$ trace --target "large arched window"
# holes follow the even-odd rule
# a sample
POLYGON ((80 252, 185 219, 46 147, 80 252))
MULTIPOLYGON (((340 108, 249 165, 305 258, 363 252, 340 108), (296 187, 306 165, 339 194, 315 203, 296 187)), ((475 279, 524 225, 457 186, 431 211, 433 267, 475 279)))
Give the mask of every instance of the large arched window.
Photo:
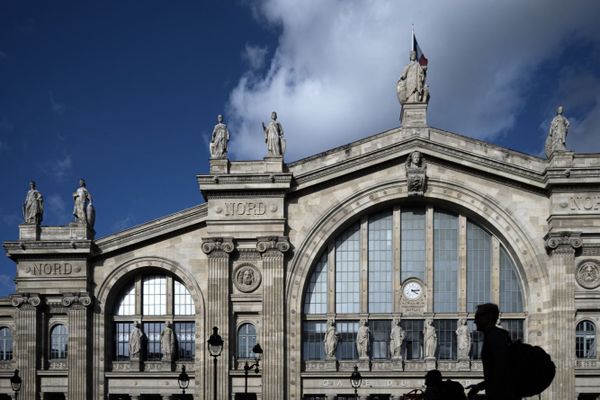
POLYGON ((578 323, 576 329, 576 356, 579 358, 596 358, 596 340, 595 325, 590 320, 585 320, 578 323))
POLYGON ((7 361, 13 359, 13 338, 11 329, 7 327, 0 327, 0 361, 7 361))
POLYGON ((50 359, 67 359, 68 343, 68 331, 65 325, 61 324, 57 324, 52 327, 50 335, 50 359))
POLYGON ((240 359, 250 359, 255 356, 252 350, 256 343, 256 330, 254 325, 249 323, 245 323, 240 326, 238 330, 237 345, 237 357, 240 359))
MULTIPOLYGON (((329 242, 326 249, 316 261, 307 282, 304 296, 303 319, 303 357, 305 361, 325 359, 323 340, 329 318, 334 318, 340 339, 337 348, 337 360, 357 360, 355 339, 361 318, 368 314, 370 334, 370 358, 374 360, 390 358, 389 342, 393 316, 402 315, 401 325, 405 333, 401 352, 405 360, 423 359, 423 333, 425 316, 433 316, 438 339, 436 358, 451 360, 458 358, 456 332, 460 315, 469 314, 468 326, 473 331, 472 319, 477 304, 492 302, 500 304, 503 327, 508 330, 513 338, 523 338, 524 311, 521 284, 514 260, 500 239, 479 223, 462 214, 429 206, 397 207, 393 209, 362 217, 329 242)), ((480 337, 473 332, 473 348, 470 352, 472 358, 479 358, 480 337)))
POLYGON ((114 338, 114 359, 118 361, 129 360, 129 337, 134 322, 139 321, 145 336, 146 347, 141 355, 148 361, 156 361, 161 360, 163 352, 160 339, 161 335, 165 328, 167 321, 172 321, 172 327, 177 337, 175 358, 182 361, 190 361, 194 359, 195 351, 195 324, 194 319, 195 311, 193 299, 187 288, 179 281, 171 275, 159 274, 144 274, 137 277, 122 291, 113 316, 114 338))

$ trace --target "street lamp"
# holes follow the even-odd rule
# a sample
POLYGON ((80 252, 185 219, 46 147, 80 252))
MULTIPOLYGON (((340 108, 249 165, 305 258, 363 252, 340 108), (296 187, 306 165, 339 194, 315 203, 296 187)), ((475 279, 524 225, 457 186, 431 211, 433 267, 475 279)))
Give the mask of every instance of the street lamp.
POLYGON ((248 364, 248 361, 246 361, 244 366, 245 378, 245 393, 248 393, 248 377, 249 371, 253 368, 255 368, 255 373, 258 374, 259 372, 259 364, 263 351, 260 345, 260 344, 257 343, 252 349, 252 351, 255 355, 255 362, 251 365, 248 364))
POLYGON ((351 384, 354 389, 355 398, 358 398, 357 393, 358 387, 359 389, 362 383, 362 377, 359 371, 358 372, 358 368, 355 364, 354 369, 354 370, 351 375, 350 380, 351 384))
POLYGON ((11 387, 15 394, 15 399, 19 398, 18 397, 18 392, 19 392, 21 388, 22 380, 19 376, 19 370, 15 368, 14 374, 10 379, 11 387))
POLYGON ((178 377, 178 383, 181 390, 182 388, 182 394, 186 395, 185 394, 185 389, 187 389, 188 388, 190 379, 186 371, 185 365, 182 365, 182 369, 181 372, 178 377))
POLYGON ((217 400, 217 357, 219 357, 222 351, 223 347, 223 340, 218 333, 218 328, 213 326, 213 334, 209 337, 208 341, 208 347, 210 355, 213 357, 213 369, 214 373, 213 380, 213 386, 214 400, 217 400))

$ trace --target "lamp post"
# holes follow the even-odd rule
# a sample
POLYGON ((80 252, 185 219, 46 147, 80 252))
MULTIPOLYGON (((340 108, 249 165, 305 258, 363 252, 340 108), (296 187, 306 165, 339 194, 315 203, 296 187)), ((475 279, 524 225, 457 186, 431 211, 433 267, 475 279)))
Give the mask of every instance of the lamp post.
POLYGON ((185 395, 185 389, 187 389, 188 388, 190 379, 186 371, 185 365, 182 365, 182 369, 181 372, 178 377, 178 383, 181 390, 182 388, 182 394, 185 395))
POLYGON ((253 368, 255 368, 255 373, 258 374, 259 372, 259 364, 263 351, 260 345, 260 344, 257 343, 252 349, 252 351, 255 355, 255 362, 251 365, 248 364, 248 361, 246 361, 244 366, 245 378, 245 392, 247 395, 248 391, 248 377, 249 371, 253 368))
POLYGON ((219 357, 222 351, 223 347, 223 340, 218 333, 218 328, 213 326, 213 334, 209 337, 208 342, 208 347, 210 355, 213 357, 213 374, 214 372, 213 381, 213 386, 214 400, 217 400, 217 357, 219 357))
POLYGON ((15 368, 14 374, 10 379, 11 387, 15 394, 15 399, 19 398, 18 397, 18 392, 19 392, 21 388, 22 380, 19 376, 19 370, 15 368))
POLYGON ((354 369, 354 370, 351 375, 350 380, 351 384, 354 389, 355 398, 358 398, 357 391, 360 387, 362 383, 362 377, 359 371, 358 372, 358 368, 355 364, 354 369))

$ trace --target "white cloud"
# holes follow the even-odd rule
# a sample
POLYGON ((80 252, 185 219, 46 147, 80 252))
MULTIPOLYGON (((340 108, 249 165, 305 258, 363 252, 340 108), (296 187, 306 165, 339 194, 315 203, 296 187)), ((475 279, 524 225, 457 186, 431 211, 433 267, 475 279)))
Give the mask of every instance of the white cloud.
POLYGON ((269 61, 266 72, 259 76, 251 69, 231 92, 228 103, 232 141, 230 148, 235 158, 256 158, 266 155, 259 121, 267 121, 271 111, 276 110, 285 129, 288 145, 286 159, 290 161, 367 135, 398 126, 399 108, 395 91, 396 81, 408 58, 410 47, 410 27, 413 22, 422 49, 429 59, 428 83, 431 93, 429 120, 431 125, 481 138, 491 138, 511 127, 520 109, 530 80, 535 79, 536 69, 548 58, 559 55, 567 38, 580 37, 598 45, 600 30, 595 28, 600 2, 582 0, 566 4, 541 0, 490 2, 464 0, 453 2, 425 1, 412 3, 391 1, 330 1, 265 0, 253 9, 263 23, 279 27, 281 32, 277 47, 269 61))
POLYGON ((51 161, 45 164, 44 167, 45 172, 52 176, 57 180, 62 180, 70 171, 72 167, 72 160, 71 155, 65 155, 63 158, 51 161))
POLYGON ((264 47, 246 44, 244 50, 242 54, 242 58, 247 62, 252 70, 257 70, 263 67, 265 63, 266 55, 267 57, 268 50, 266 46, 264 47))
POLYGON ((135 219, 134 215, 130 214, 127 215, 121 219, 115 222, 112 227, 112 231, 114 231, 118 232, 126 229, 134 225, 135 221, 135 219))

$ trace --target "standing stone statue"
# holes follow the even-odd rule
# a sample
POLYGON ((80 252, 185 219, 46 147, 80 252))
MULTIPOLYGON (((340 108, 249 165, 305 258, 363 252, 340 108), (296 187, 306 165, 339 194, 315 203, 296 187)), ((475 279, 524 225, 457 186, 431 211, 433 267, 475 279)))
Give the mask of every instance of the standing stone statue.
POLYGON ((141 347, 143 335, 144 335, 140 328, 140 323, 136 321, 133 325, 132 331, 130 332, 129 339, 129 348, 130 360, 139 360, 140 358, 141 347))
POLYGON ((401 322, 400 318, 393 318, 393 325, 390 334, 390 353, 393 359, 402 359, 402 344, 404 340, 405 336, 405 332, 399 323, 401 322))
POLYGON ((217 119, 218 123, 214 127, 211 140, 210 146, 210 150, 211 158, 226 158, 227 154, 227 149, 229 138, 229 132, 226 124, 223 123, 223 115, 218 115, 217 119))
POLYGON ((437 336, 435 328, 433 325, 433 319, 427 319, 425 325, 423 333, 424 337, 424 347, 425 359, 435 359, 435 354, 437 347, 437 336))
POLYGON ((92 203, 92 197, 89 191, 87 190, 85 180, 80 178, 78 189, 73 193, 74 205, 73 214, 75 218, 75 223, 86 224, 93 228, 95 220, 95 210, 92 203))
POLYGON ((426 191, 427 177, 426 173, 427 167, 425 160, 420 151, 413 151, 407 158, 405 165, 408 189, 408 196, 423 196, 424 192, 426 191))
POLYGON ((570 125, 568 119, 563 116, 563 107, 559 106, 556 112, 557 114, 551 122, 549 132, 545 144, 545 152, 547 157, 550 157, 554 151, 563 151, 567 150, 566 145, 566 139, 570 125))
POLYGON ((282 124, 277 121, 277 114, 274 110, 271 115, 271 121, 266 125, 262 123, 264 133, 268 151, 267 156, 272 157, 280 157, 284 155, 286 147, 286 144, 284 136, 284 132, 282 124))
POLYGON ((25 223, 38 225, 42 222, 44 209, 43 204, 43 197, 41 193, 36 189, 36 185, 35 181, 30 181, 29 186, 29 190, 26 196, 23 206, 23 215, 25 223))
POLYGON ((370 331, 368 325, 368 319, 360 319, 360 326, 358 330, 356 339, 356 343, 358 354, 360 359, 369 359, 369 353, 370 331))
POLYGON ((429 96, 429 91, 425 84, 426 76, 426 67, 421 66, 417 60, 415 51, 410 51, 410 61, 403 71, 397 83, 397 93, 398 99, 401 104, 410 103, 424 103, 428 102, 429 96))
POLYGON ((471 337, 467 323, 465 319, 459 319, 458 324, 457 330, 455 331, 457 339, 457 351, 458 359, 469 359, 469 354, 471 346, 471 337))
POLYGON ((324 344, 326 356, 326 359, 330 360, 336 358, 336 354, 337 346, 339 341, 340 335, 336 330, 335 323, 333 319, 329 319, 327 323, 328 325, 327 330, 325 334, 324 340, 324 344))
POLYGON ((161 348, 162 358, 163 361, 167 361, 169 362, 173 360, 173 354, 175 350, 176 338, 174 331, 173 331, 171 322, 167 321, 163 330, 160 335, 161 348))

